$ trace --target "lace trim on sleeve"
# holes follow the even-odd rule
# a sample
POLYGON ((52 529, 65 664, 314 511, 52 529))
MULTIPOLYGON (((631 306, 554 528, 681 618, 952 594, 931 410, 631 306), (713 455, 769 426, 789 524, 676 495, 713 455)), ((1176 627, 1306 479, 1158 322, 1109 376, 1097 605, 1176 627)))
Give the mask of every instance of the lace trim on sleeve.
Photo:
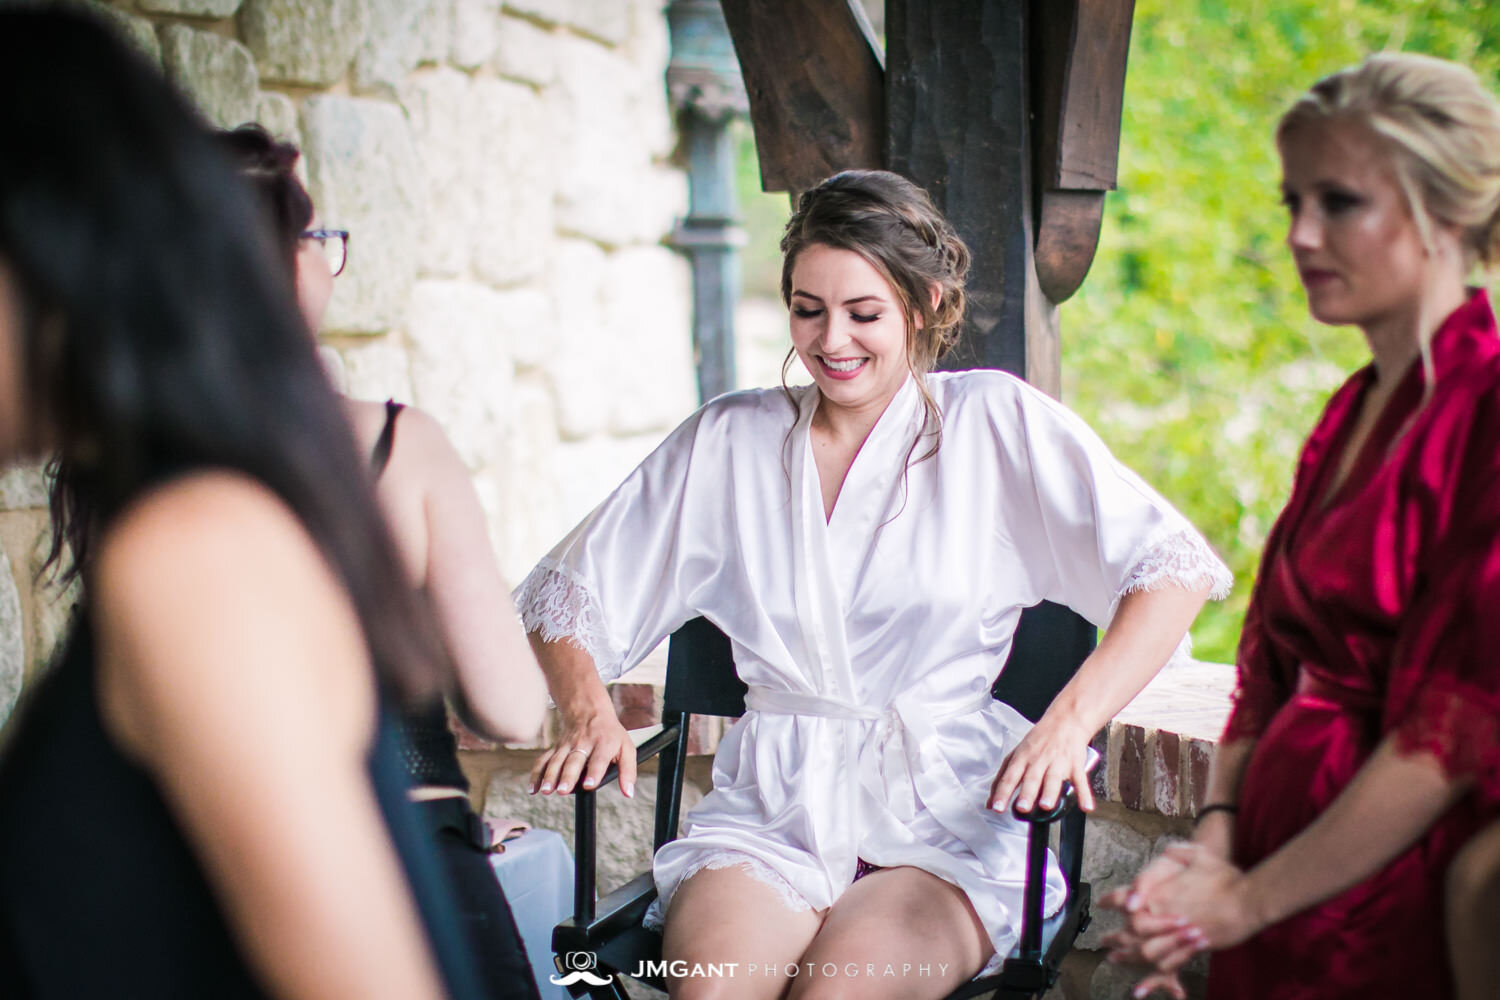
POLYGON ((525 631, 538 633, 547 641, 565 640, 589 654, 602 680, 614 680, 621 675, 626 650, 616 647, 610 640, 598 600, 582 581, 564 567, 544 559, 531 572, 513 594, 525 631))
POLYGON ((1481 797, 1492 802, 1500 798, 1500 701, 1493 693, 1446 679, 1431 679, 1395 727, 1399 747, 1403 753, 1429 752, 1439 760, 1450 779, 1470 778, 1475 781, 1481 797))
POLYGON ((1185 528, 1166 536, 1143 554, 1127 577, 1120 596, 1141 591, 1151 591, 1170 586, 1189 588, 1210 587, 1209 598, 1217 600, 1227 597, 1233 584, 1233 577, 1225 564, 1219 559, 1196 531, 1185 528))

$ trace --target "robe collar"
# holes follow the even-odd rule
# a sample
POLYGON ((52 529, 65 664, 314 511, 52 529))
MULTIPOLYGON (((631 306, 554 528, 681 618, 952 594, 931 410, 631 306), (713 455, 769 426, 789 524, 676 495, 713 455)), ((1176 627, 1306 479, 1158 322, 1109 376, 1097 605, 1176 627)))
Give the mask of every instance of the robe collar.
POLYGON ((797 612, 809 655, 817 661, 808 673, 817 679, 820 694, 849 700, 856 693, 845 628, 848 611, 875 545, 881 524, 896 513, 901 503, 906 460, 921 423, 921 395, 913 378, 906 378, 860 448, 846 476, 830 520, 824 517, 820 482, 810 439, 810 424, 822 397, 816 387, 809 387, 799 401, 799 416, 788 441, 792 489, 794 584, 797 612))

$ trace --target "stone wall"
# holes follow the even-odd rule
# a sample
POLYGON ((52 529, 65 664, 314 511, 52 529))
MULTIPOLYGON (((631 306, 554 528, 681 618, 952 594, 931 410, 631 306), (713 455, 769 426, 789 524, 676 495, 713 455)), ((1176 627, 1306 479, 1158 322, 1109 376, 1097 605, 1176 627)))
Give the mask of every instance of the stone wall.
MULTIPOLYGON (((109 16, 218 125, 256 120, 303 147, 305 177, 323 223, 352 231, 348 268, 336 281, 322 342, 352 396, 411 400, 440 420, 474 474, 502 567, 513 583, 696 405, 692 365, 688 267, 662 240, 686 209, 686 176, 671 162, 676 139, 664 82, 669 37, 660 0, 101 0, 87 4, 109 16)), ((35 469, 0 475, 0 722, 7 717, 18 691, 46 659, 66 619, 66 600, 33 582, 48 532, 43 481, 35 469)))

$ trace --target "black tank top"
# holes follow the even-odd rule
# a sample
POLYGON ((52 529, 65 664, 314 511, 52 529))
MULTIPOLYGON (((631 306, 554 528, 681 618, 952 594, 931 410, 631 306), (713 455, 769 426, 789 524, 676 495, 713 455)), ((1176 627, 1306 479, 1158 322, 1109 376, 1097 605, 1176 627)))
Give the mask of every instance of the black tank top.
MULTIPOLYGON (((120 752, 103 727, 96 696, 95 651, 86 613, 81 610, 64 656, 27 694, 0 762, 0 997, 13 1000, 107 997, 123 1000, 235 1000, 266 997, 240 953, 195 856, 150 776, 120 752)), ((372 784, 452 997, 477 997, 473 966, 454 917, 456 905, 431 843, 405 796, 407 785, 390 708, 382 707, 368 766, 372 784)))
MULTIPOLYGON (((402 746, 402 757, 409 774, 417 785, 469 790, 469 783, 458 762, 456 741, 448 724, 446 709, 440 700, 423 707, 400 712, 398 728, 402 746)), ((384 425, 370 456, 375 480, 379 479, 387 467, 393 447, 397 418, 404 406, 388 399, 384 425)))

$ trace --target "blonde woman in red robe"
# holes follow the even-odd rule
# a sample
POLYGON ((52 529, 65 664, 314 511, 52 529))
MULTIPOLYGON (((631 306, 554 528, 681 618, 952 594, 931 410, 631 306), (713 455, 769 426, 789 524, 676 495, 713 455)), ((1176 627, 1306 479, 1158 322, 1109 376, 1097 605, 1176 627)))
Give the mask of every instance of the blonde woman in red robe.
POLYGON ((1500 813, 1500 339, 1488 294, 1466 284, 1474 269, 1500 259, 1500 106, 1468 70, 1436 59, 1382 53, 1318 83, 1285 114, 1277 133, 1290 226, 1287 241, 1317 321, 1361 328, 1373 358, 1335 393, 1301 453, 1291 498, 1269 537, 1238 653, 1238 686, 1193 844, 1173 848, 1130 886, 1104 900, 1129 912, 1128 929, 1113 938, 1114 959, 1153 965, 1135 995, 1159 988, 1183 996, 1175 971, 1196 951, 1212 949, 1208 993, 1214 1000, 1444 997, 1454 995, 1444 931, 1444 880, 1449 862, 1477 829, 1500 813))

